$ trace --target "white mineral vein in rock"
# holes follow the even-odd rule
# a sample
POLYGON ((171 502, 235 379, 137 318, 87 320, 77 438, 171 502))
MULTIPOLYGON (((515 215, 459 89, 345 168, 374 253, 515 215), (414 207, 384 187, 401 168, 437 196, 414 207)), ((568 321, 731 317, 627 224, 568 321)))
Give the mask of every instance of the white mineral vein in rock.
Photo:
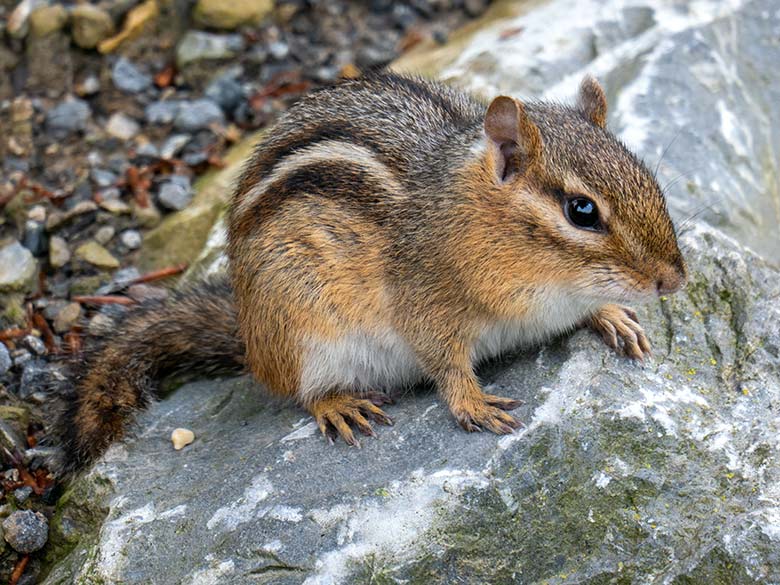
POLYGON ((268 498, 273 491, 273 487, 265 475, 261 474, 254 478, 251 485, 245 489, 242 498, 226 506, 219 508, 207 522, 207 528, 211 530, 218 527, 228 531, 233 530, 238 526, 253 519, 260 503, 268 498))

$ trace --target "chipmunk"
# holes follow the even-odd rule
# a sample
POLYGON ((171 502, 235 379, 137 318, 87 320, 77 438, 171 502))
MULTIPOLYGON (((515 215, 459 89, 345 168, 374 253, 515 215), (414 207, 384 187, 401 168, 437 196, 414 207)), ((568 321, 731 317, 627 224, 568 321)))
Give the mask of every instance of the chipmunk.
POLYGON ((162 301, 149 301, 130 311, 111 337, 88 354, 72 400, 63 416, 67 469, 76 470, 93 460, 125 432, 130 416, 154 398, 154 379, 173 370, 247 369, 273 394, 291 398, 311 414, 326 437, 358 445, 355 431, 373 436, 372 423, 393 424, 381 407, 390 402, 388 392, 431 380, 458 423, 466 430, 510 433, 521 425, 509 412, 519 406, 519 400, 484 393, 474 372, 476 364, 521 345, 535 344, 584 325, 600 333, 609 346, 640 360, 651 348, 634 312, 621 304, 676 292, 686 281, 686 267, 662 193, 652 173, 606 129, 607 105, 604 91, 593 77, 584 78, 574 107, 498 96, 489 105, 444 85, 391 73, 352 80, 312 93, 290 108, 257 148, 238 181, 228 216, 229 279, 207 282, 162 301))

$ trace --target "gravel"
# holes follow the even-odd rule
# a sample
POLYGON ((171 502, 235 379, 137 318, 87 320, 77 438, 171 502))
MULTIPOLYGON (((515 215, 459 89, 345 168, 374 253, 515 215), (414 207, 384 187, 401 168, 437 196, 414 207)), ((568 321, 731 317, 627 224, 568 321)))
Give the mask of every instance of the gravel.
POLYGON ((91 110, 89 104, 85 101, 74 97, 70 97, 57 105, 48 112, 46 116, 46 124, 47 130, 55 136, 61 138, 73 133, 85 131, 91 115, 91 110))
POLYGON ((159 196, 160 203, 164 208, 172 210, 179 211, 188 206, 192 202, 193 194, 188 177, 174 175, 167 181, 161 185, 159 196))
POLYGON ((174 121, 174 125, 176 129, 181 131, 190 132, 208 128, 213 124, 220 124, 224 122, 225 118, 221 108, 218 104, 210 99, 204 98, 196 100, 182 103, 177 113, 174 121))
POLYGON ((9 351, 4 343, 0 342, 0 376, 5 375, 10 369, 12 365, 12 362, 9 351))
POLYGON ((116 87, 122 91, 129 93, 138 93, 143 91, 152 86, 152 77, 144 73, 134 64, 124 57, 120 57, 115 63, 111 72, 113 82, 116 87))
POLYGON ((45 516, 39 512, 28 510, 14 512, 3 521, 3 531, 5 540, 16 551, 23 554, 31 553, 40 549, 46 544, 48 537, 48 522, 45 516))

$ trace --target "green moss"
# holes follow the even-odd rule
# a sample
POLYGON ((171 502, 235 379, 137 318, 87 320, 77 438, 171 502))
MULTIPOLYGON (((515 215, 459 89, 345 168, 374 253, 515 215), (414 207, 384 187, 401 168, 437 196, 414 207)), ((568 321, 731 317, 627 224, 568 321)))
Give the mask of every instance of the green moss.
POLYGON ((50 522, 49 540, 44 561, 44 574, 55 567, 62 570, 63 562, 76 548, 85 549, 93 547, 101 527, 109 511, 107 504, 108 497, 113 491, 113 486, 108 479, 95 475, 87 475, 73 481, 58 501, 55 513, 50 522))

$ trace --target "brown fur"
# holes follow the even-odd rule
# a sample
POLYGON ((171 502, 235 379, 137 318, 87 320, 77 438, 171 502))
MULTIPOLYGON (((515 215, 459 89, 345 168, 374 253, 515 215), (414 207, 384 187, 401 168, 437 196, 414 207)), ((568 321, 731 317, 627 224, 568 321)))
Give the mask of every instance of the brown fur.
POLYGON ((633 313, 612 303, 679 289, 685 279, 685 267, 661 191, 650 172, 605 129, 606 103, 603 90, 594 79, 585 79, 576 108, 499 97, 489 106, 444 86, 388 74, 351 81, 305 97, 283 117, 248 162, 235 193, 228 220, 228 258, 237 308, 225 297, 209 308, 198 327, 192 326, 203 309, 198 295, 132 313, 120 331, 125 331, 91 357, 66 420, 74 428, 68 451, 76 466, 96 456, 123 431, 129 412, 149 402, 149 379, 166 370, 161 365, 191 364, 193 350, 212 343, 209 331, 219 326, 218 346, 237 352, 256 378, 276 394, 295 399, 313 414, 324 434, 356 443, 350 425, 370 435, 369 419, 388 424, 377 388, 303 387, 313 347, 334 348, 353 332, 380 340, 389 330, 409 347, 424 376, 433 381, 456 419, 469 431, 511 432, 520 423, 507 413, 520 402, 483 393, 474 374, 474 347, 493 323, 533 321, 543 309, 548 291, 570 295, 571 301, 589 300, 581 319, 635 358, 650 350, 633 313), (567 221, 564 209, 570 197, 587 196, 598 206, 603 230, 579 230, 567 221))

